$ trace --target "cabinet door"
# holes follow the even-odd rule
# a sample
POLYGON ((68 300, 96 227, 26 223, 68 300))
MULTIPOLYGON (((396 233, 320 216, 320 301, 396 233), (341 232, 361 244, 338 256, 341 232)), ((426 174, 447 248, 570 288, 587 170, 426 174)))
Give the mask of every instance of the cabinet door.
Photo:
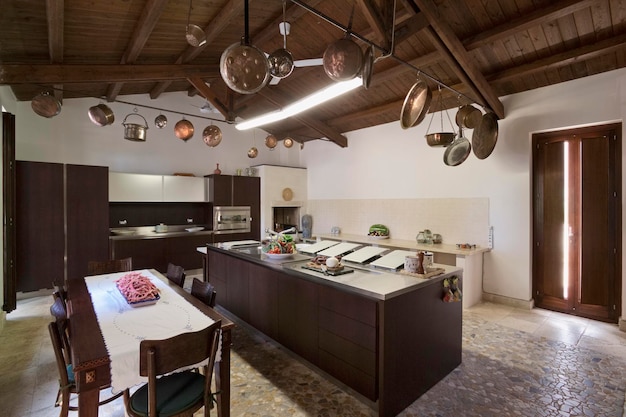
POLYGON ((261 209, 260 204, 260 177, 233 176, 233 206, 250 206, 251 210, 251 231, 247 239, 260 240, 261 209))
POLYGON ((163 176, 163 201, 170 202, 205 202, 205 179, 201 177, 175 176, 163 176))
POLYGON ((318 285, 303 279, 295 278, 286 274, 278 274, 278 341, 313 364, 318 365, 318 285))
POLYGON ((249 267, 250 263, 229 257, 227 265, 226 286, 227 286, 228 310, 243 320, 249 322, 249 267))
POLYGON ((109 253, 109 214, 108 191, 108 167, 87 166, 79 165, 66 165, 66 226, 67 264, 67 279, 81 279, 88 274, 87 265, 90 260, 107 260, 109 253))
POLYGON ((129 173, 109 172, 109 201, 116 202, 128 201, 133 202, 140 202, 138 201, 148 202, 163 201, 163 176, 157 175, 135 174, 129 173))
POLYGON ((16 214, 15 218, 16 226, 16 267, 17 281, 16 290, 22 292, 39 290, 45 288, 52 288, 54 284, 62 285, 64 281, 64 250, 65 244, 63 186, 63 164, 16 161, 16 214))
POLYGON ((173 237, 165 239, 168 243, 168 257, 167 261, 181 266, 187 271, 193 269, 198 269, 202 268, 202 254, 197 251, 197 247, 206 247, 206 244, 211 242, 211 235, 201 235, 197 236, 173 237))
POLYGON ((207 259, 207 264, 206 264, 208 280, 214 287, 217 294, 216 297, 216 304, 221 306, 229 311, 226 282, 227 264, 228 257, 208 250, 207 259))
POLYGON ((278 320, 278 308, 277 297, 278 293, 276 272, 267 268, 251 264, 249 274, 249 298, 250 324, 268 336, 275 339, 277 334, 278 320))
POLYGON ((232 176, 228 175, 209 175, 209 201, 213 203, 214 206, 229 206, 233 205, 232 203, 233 187, 232 176))
POLYGON ((128 257, 132 257, 133 269, 155 268, 159 271, 166 271, 167 267, 167 239, 158 239, 139 239, 117 240, 111 241, 111 258, 116 259, 128 257))

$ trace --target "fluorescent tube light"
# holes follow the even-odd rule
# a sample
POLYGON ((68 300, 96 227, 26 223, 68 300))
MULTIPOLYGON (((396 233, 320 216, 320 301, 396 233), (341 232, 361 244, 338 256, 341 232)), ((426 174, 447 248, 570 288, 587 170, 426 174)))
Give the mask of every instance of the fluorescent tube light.
POLYGON ((291 104, 280 110, 268 113, 237 124, 235 127, 239 130, 245 130, 282 120, 300 113, 313 107, 333 99, 339 96, 355 89, 362 85, 362 77, 356 77, 350 80, 335 83, 321 90, 291 104))

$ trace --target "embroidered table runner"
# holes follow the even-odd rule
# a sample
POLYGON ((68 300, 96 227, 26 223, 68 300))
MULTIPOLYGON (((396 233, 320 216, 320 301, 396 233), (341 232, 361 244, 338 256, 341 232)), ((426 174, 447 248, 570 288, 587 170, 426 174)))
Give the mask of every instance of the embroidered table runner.
MULTIPOLYGON (((199 310, 172 289, 164 282, 148 270, 141 270, 140 273, 151 280, 159 290, 160 299, 154 304, 134 307, 129 305, 116 286, 116 281, 128 272, 113 273, 86 277, 85 280, 111 362, 111 386, 114 393, 119 392, 129 387, 147 382, 147 378, 139 376, 139 342, 144 339, 165 339, 186 332, 199 331, 215 322, 199 310)), ((185 347, 181 345, 181 354, 184 354, 185 347)))

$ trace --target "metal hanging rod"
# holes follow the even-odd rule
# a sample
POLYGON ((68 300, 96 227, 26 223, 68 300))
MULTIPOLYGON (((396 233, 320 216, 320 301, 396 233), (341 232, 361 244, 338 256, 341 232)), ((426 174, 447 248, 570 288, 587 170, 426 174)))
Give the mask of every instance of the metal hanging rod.
MULTIPOLYGON (((471 102, 476 102, 476 100, 447 85, 438 79, 425 72, 394 54, 393 51, 389 51, 383 47, 375 43, 346 27, 337 21, 299 0, 288 0, 299 6, 329 23, 363 42, 368 44, 386 54, 386 57, 390 57, 402 64, 416 71, 420 75, 421 75, 442 87, 450 91, 459 97, 464 97, 471 102)), ((394 9, 394 16, 396 12, 394 9)), ((395 32, 395 27, 393 29, 395 32)))

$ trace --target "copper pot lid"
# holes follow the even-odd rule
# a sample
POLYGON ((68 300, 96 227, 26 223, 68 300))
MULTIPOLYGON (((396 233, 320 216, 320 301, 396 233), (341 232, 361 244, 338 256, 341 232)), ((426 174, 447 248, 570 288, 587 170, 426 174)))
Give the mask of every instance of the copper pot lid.
POLYGON ((191 139, 194 133, 194 127, 192 123, 186 119, 182 119, 175 124, 174 130, 176 137, 184 141, 191 139))
POLYGON ((210 125, 205 128, 203 132, 203 140, 207 146, 212 147, 216 147, 221 142, 222 138, 222 133, 220 128, 214 125, 210 125))
POLYGON ((49 118, 53 117, 57 115, 61 112, 61 103, 55 97, 51 96, 48 92, 44 92, 39 94, 35 96, 31 102, 31 106, 34 112, 39 115, 43 117, 49 118))
POLYGON ((241 94, 252 94, 257 92, 265 86, 270 78, 270 69, 269 62, 262 51, 253 46, 238 43, 234 43, 222 53, 220 61, 220 72, 223 79, 229 88, 241 94))
POLYGON ((420 78, 412 87, 409 91, 406 97, 401 112, 400 120, 402 129, 407 129, 421 123, 428 112, 432 98, 432 93, 429 87, 425 81, 420 78))
POLYGON ((326 74, 335 81, 344 81, 352 79, 359 75, 363 64, 363 54, 359 46, 353 41, 347 38, 343 38, 328 46, 325 51, 323 57, 323 66, 326 74))
POLYGON ((498 119, 494 112, 488 112, 482 116, 480 123, 474 130, 472 137, 472 146, 475 156, 480 159, 485 159, 491 154, 496 145, 498 134, 498 119))
POLYGON ((270 149, 274 149, 276 146, 278 142, 277 138, 274 135, 270 134, 265 138, 265 145, 270 149))

